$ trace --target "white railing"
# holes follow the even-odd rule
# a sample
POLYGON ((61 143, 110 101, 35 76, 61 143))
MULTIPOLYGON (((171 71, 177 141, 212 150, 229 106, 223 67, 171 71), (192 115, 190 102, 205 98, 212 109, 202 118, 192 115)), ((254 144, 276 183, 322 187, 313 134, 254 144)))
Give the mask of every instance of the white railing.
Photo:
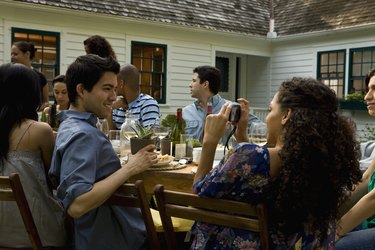
POLYGON ((258 117, 258 119, 264 122, 268 112, 268 109, 267 108, 255 107, 251 107, 250 109, 250 113, 252 113, 254 115, 258 117))

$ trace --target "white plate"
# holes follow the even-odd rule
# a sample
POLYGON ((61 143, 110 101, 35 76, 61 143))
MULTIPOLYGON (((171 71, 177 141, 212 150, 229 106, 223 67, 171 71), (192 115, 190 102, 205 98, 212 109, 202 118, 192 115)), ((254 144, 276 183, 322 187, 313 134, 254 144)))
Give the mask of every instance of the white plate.
POLYGON ((170 164, 173 160, 173 157, 170 156, 169 159, 161 161, 159 159, 159 162, 155 164, 152 165, 152 167, 157 167, 166 166, 170 164))

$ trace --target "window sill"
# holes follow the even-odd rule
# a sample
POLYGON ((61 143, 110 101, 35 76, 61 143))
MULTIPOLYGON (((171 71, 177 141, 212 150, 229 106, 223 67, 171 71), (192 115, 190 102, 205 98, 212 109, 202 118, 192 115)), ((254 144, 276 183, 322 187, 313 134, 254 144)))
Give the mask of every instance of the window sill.
POLYGON ((367 105, 362 101, 347 101, 341 100, 340 99, 339 104, 340 109, 347 110, 367 110, 367 105))

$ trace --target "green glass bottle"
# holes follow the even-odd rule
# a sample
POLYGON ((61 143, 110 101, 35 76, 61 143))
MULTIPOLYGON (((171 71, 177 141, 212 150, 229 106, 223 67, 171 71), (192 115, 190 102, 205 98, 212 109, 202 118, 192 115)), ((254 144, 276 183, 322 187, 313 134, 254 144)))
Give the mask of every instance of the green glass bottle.
POLYGON ((175 144, 179 144, 180 142, 180 136, 183 132, 184 134, 183 127, 182 110, 182 108, 178 108, 177 110, 176 117, 176 123, 174 126, 174 127, 172 135, 172 142, 173 144, 172 149, 172 153, 174 157, 175 155, 175 144))

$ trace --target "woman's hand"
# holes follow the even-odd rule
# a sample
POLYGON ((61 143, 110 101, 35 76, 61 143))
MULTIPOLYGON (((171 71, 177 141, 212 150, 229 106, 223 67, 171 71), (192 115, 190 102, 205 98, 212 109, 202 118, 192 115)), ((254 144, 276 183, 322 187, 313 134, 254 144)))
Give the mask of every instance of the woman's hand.
POLYGON ((213 143, 217 144, 222 136, 224 135, 227 129, 227 125, 229 117, 231 110, 230 103, 225 103, 218 114, 211 114, 206 117, 203 142, 213 143))
POLYGON ((241 106, 241 115, 240 119, 237 124, 237 128, 234 134, 235 137, 238 143, 243 142, 249 142, 248 131, 247 132, 248 128, 249 110, 249 103, 246 99, 242 98, 237 99, 238 102, 241 106))

